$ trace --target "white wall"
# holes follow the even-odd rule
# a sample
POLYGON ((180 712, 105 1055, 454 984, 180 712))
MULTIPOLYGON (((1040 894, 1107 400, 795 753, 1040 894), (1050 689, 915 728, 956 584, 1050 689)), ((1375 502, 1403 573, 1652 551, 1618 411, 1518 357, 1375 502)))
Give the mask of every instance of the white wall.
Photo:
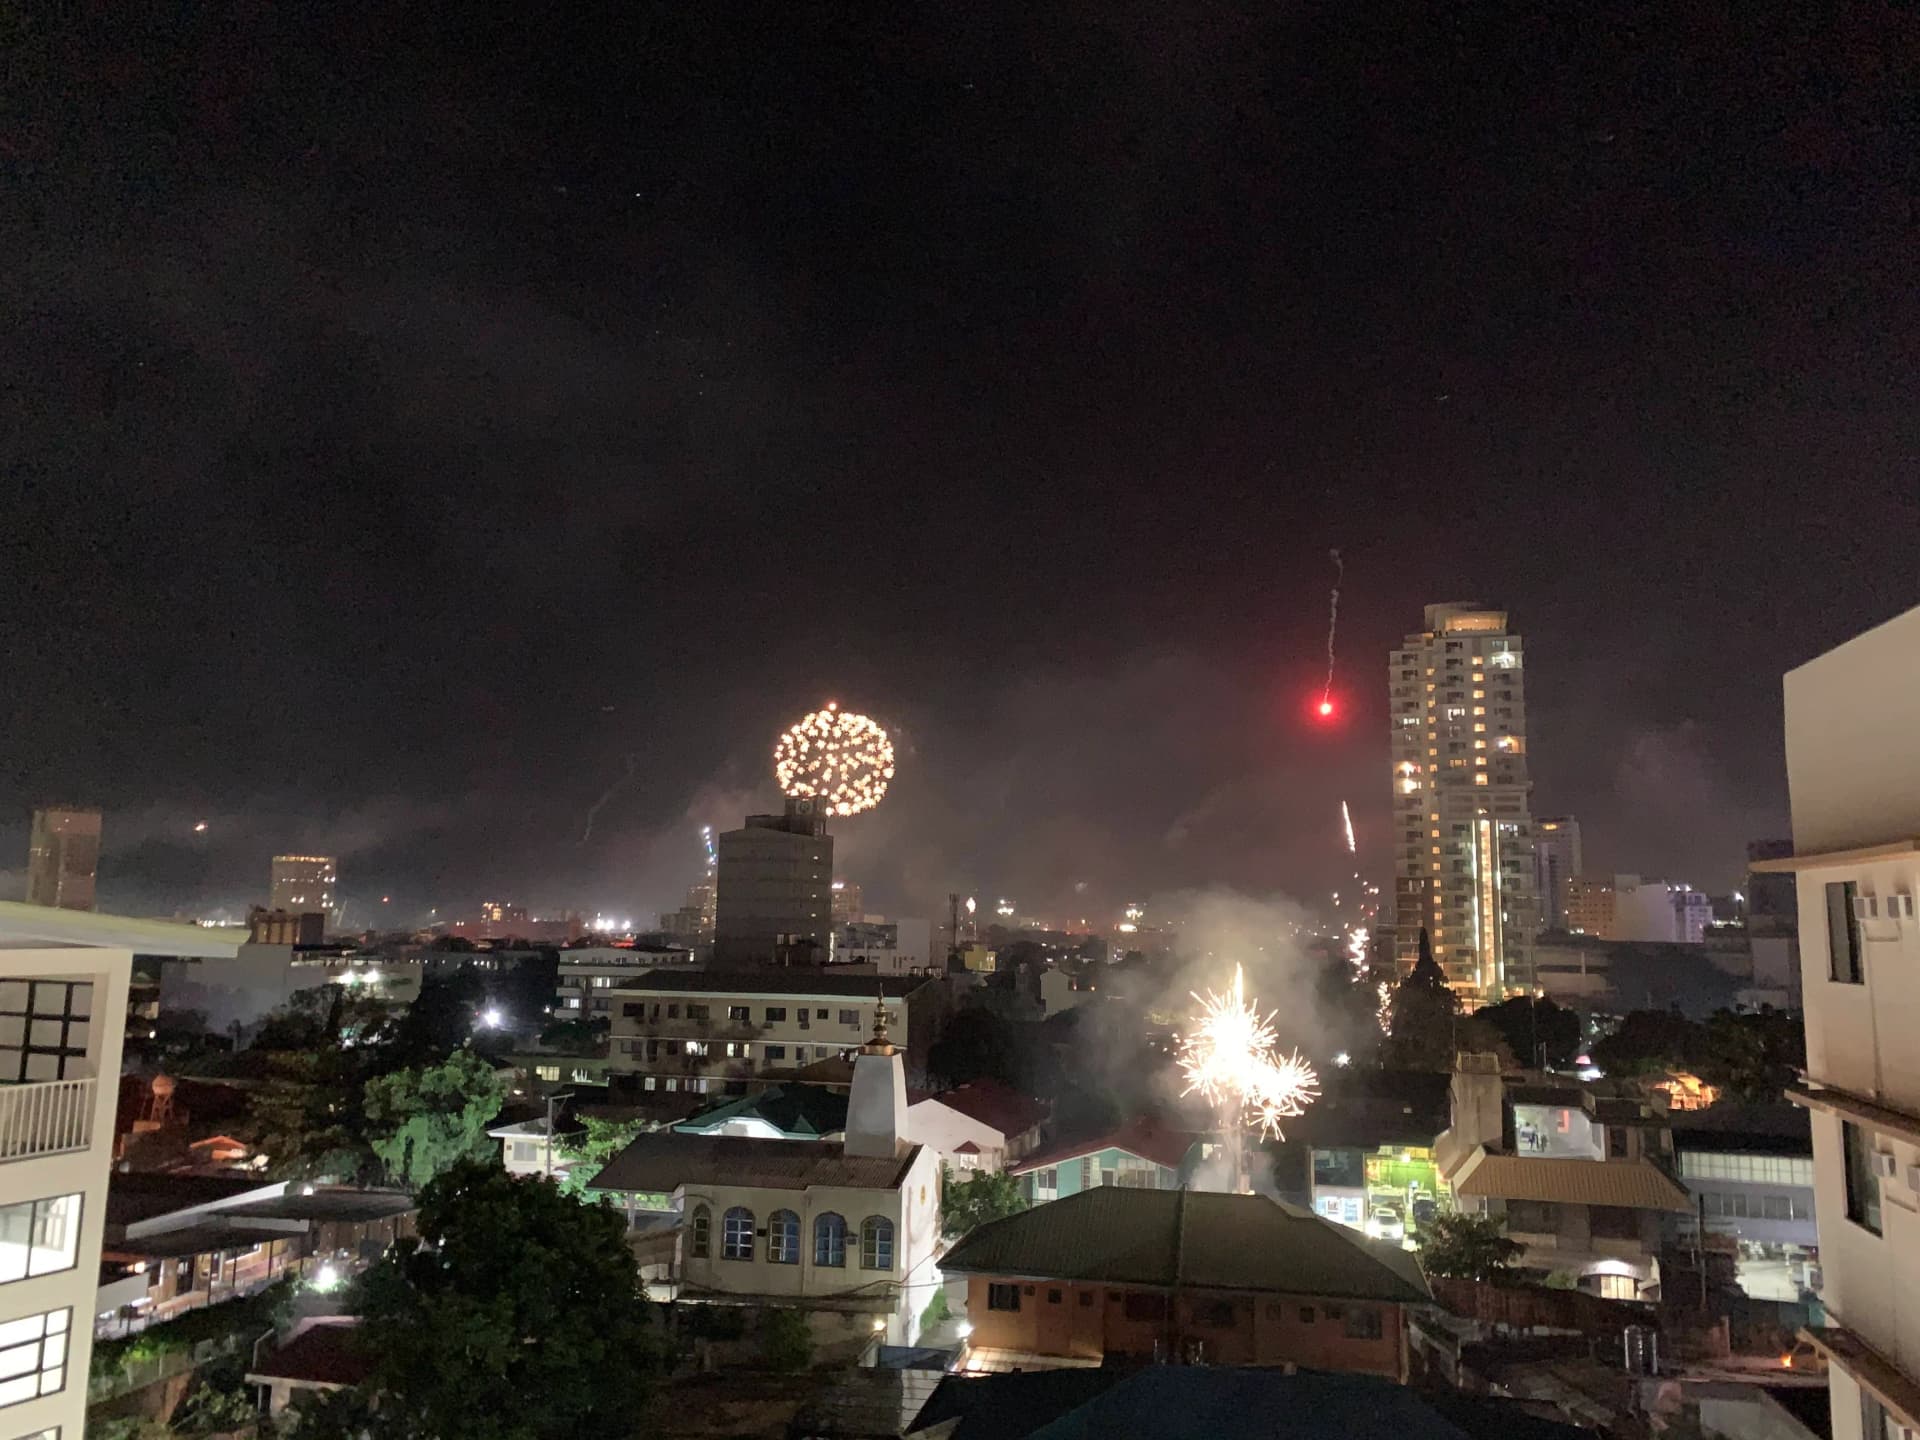
POLYGON ((59 1393, 0 1409, 0 1434, 28 1436, 60 1426, 62 1436, 80 1437, 85 1427, 87 1387, 124 1031, 131 951, 67 947, 55 949, 0 949, 0 977, 89 979, 94 985, 86 1064, 95 1081, 89 1150, 23 1160, 0 1160, 0 1200, 11 1202, 83 1193, 78 1252, 73 1269, 0 1285, 0 1323, 70 1307, 65 1386, 59 1393))
POLYGON ((887 1343, 910 1344, 917 1338, 919 1313, 924 1309, 939 1275, 932 1262, 938 1250, 939 1171, 937 1155, 923 1147, 897 1192, 822 1186, 801 1191, 749 1186, 687 1186, 682 1188, 681 1274, 686 1287, 744 1295, 790 1297, 796 1301, 854 1294, 881 1297, 889 1284, 901 1287, 887 1323, 887 1343), (775 1210, 795 1211, 800 1221, 800 1261, 795 1266, 768 1261, 766 1236, 756 1236, 753 1260, 722 1260, 725 1211, 738 1204, 752 1210, 757 1229, 764 1229, 775 1210), (886 1272, 860 1268, 860 1225, 872 1214, 892 1219, 895 1229, 894 1266, 886 1272), (829 1211, 841 1215, 847 1223, 847 1263, 843 1269, 814 1264, 814 1221, 829 1211), (692 1255, 691 1224, 695 1207, 708 1204, 712 1215, 710 1255, 703 1260, 692 1255))
MULTIPOLYGON (((1912 1377, 1920 1376, 1920 1196, 1908 1183, 1909 1168, 1920 1163, 1920 1147, 1909 1140, 1920 1126, 1920 922, 1871 918, 1859 922, 1863 983, 1835 982, 1827 916, 1826 885, 1852 880, 1863 897, 1920 894, 1920 856, 1909 852, 1878 860, 1819 862, 1820 855, 1907 843, 1920 833, 1920 609, 1915 609, 1788 674, 1785 681, 1787 754, 1796 855, 1801 857, 1797 888, 1810 1081, 1867 1098, 1906 1117, 1897 1134, 1863 1127, 1874 1150, 1893 1157, 1895 1174, 1878 1182, 1881 1234, 1848 1220, 1841 1117, 1819 1109, 1812 1114, 1824 1302, 1834 1319, 1912 1377)), ((1853 1440, 1860 1428, 1858 1389, 1838 1364, 1831 1375, 1834 1440, 1853 1440)))
POLYGON ((1786 748, 1795 848, 1800 855, 1862 847, 1920 834, 1920 754, 1920 608, 1915 608, 1788 673, 1783 684, 1788 717, 1786 748))
POLYGON ((905 1126, 907 1138, 935 1150, 949 1166, 994 1171, 1004 1169, 1006 1162, 1006 1137, 993 1128, 942 1103, 936 1095, 908 1106, 905 1126), (958 1148, 969 1141, 978 1147, 979 1155, 961 1155, 958 1148))

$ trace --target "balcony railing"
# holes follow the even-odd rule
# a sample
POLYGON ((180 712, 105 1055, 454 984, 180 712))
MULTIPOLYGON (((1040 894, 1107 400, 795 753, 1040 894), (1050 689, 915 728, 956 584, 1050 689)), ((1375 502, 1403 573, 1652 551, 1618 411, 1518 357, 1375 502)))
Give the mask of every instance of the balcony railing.
POLYGON ((97 1081, 91 1077, 19 1084, 0 1084, 0 1161, 14 1161, 86 1150, 91 1143, 97 1081))

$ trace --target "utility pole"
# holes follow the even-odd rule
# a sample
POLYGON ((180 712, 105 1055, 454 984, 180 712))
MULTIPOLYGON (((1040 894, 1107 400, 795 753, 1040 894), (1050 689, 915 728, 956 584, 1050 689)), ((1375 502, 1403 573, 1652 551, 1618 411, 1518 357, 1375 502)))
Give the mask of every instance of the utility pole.
POLYGON ((545 1138, 545 1175, 550 1181, 553 1176, 553 1165, 555 1138, 555 1106, 559 1101, 573 1098, 573 1092, 559 1092, 549 1096, 546 1101, 545 1138))

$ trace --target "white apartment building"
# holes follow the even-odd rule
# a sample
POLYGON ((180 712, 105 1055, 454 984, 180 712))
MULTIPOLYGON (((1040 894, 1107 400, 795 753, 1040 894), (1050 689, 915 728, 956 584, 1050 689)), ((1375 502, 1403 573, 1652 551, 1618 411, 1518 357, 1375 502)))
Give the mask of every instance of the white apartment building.
POLYGON ((1807 1041, 1807 1081, 1787 1094, 1811 1110, 1817 1220, 1827 1326, 1808 1335, 1829 1358, 1833 1440, 1895 1440, 1920 1428, 1920 1043, 1920 711, 1920 613, 1917 607, 1786 674, 1784 686, 1787 764, 1792 808, 1794 855, 1756 863, 1755 870, 1796 875, 1807 1041))
POLYGON ((1712 921, 1712 898, 1688 885, 1643 879, 1636 875, 1615 875, 1613 886, 1614 921, 1610 938, 1623 941, 1681 944, 1701 944, 1712 921))
POLYGON ((599 946, 564 949, 558 952, 559 962, 553 1014, 559 1019, 607 1017, 614 1011, 613 991, 654 969, 696 965, 696 957, 693 949, 645 944, 630 947, 599 946))
POLYGON ((1490 1001, 1532 986, 1532 941, 1538 925, 1533 827, 1530 812, 1521 637, 1510 632, 1505 611, 1455 603, 1427 606, 1424 631, 1408 635, 1390 663, 1392 781, 1395 825, 1396 957, 1403 973, 1416 962, 1420 930, 1428 930, 1435 959, 1453 987, 1469 1000, 1490 1001))
POLYGON ((235 946, 197 928, 5 902, 0 905, 0 1435, 19 1440, 81 1440, 86 1425, 87 1391, 130 970, 133 954, 232 953, 235 946))
POLYGON ((929 977, 849 975, 831 969, 775 968, 750 971, 652 970, 612 990, 610 1071, 640 1077, 643 1090, 705 1094, 744 1093, 747 1081, 770 1072, 788 1072, 851 1054, 872 1031, 883 995, 895 1035, 905 1037, 908 1070, 921 1071, 945 1000, 941 981, 929 977))
POLYGON ((871 964, 878 974, 899 975, 925 973, 931 968, 932 923, 925 919, 871 920, 842 923, 834 931, 832 959, 834 964, 871 964))
POLYGON ((1542 929, 1568 929, 1568 888, 1573 879, 1583 874, 1583 849, 1580 822, 1573 815, 1538 819, 1535 826, 1535 872, 1540 924, 1542 929))

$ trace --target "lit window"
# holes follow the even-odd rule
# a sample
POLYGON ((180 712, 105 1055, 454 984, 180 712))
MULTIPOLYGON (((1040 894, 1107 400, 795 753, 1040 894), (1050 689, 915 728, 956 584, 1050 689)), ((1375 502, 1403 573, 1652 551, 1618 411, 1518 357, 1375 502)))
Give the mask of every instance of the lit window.
POLYGON ((1474 784, 1481 786, 1485 786, 1489 783, 1487 774, 1483 772, 1477 772, 1474 777, 1474 784))
POLYGON ((861 1234, 861 1267, 870 1270, 889 1270, 893 1269, 894 1227, 891 1220, 878 1216, 870 1216, 863 1224, 861 1234))
POLYGON ((749 1260, 753 1259, 755 1220, 751 1211, 743 1207, 734 1207, 727 1210, 723 1218, 722 1258, 729 1260, 749 1260))
POLYGON ((1476 700, 1482 700, 1485 698, 1484 691, 1476 689, 1472 693, 1472 698, 1476 700))
POLYGON ((0 1408, 57 1393, 65 1387, 68 1334, 72 1313, 70 1307, 0 1323, 0 1408))
POLYGON ((777 1210, 770 1216, 768 1230, 768 1259, 772 1264, 799 1264, 800 1225, 797 1214, 788 1210, 777 1210))
POLYGON ((846 1235, 846 1224, 843 1217, 833 1212, 828 1212, 815 1219, 815 1264, 822 1267, 841 1268, 845 1267, 846 1235))

